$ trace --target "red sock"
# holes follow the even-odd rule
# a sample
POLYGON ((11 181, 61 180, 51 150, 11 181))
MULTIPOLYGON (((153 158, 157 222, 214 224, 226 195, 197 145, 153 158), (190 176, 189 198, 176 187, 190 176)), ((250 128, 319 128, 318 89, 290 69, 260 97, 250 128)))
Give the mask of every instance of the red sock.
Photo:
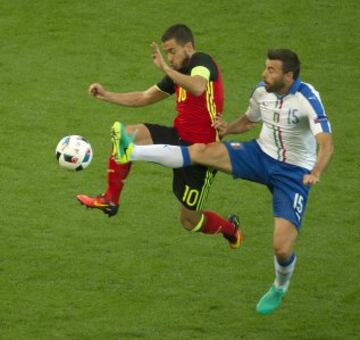
POLYGON ((123 188, 125 180, 130 172, 131 166, 132 163, 121 164, 117 164, 112 156, 110 156, 108 164, 108 187, 105 196, 106 199, 111 201, 116 204, 119 204, 119 200, 121 192, 123 188))
POLYGON ((204 213, 206 220, 201 230, 203 233, 210 234, 221 233, 227 236, 233 236, 235 231, 235 228, 233 224, 217 214, 213 212, 209 211, 205 211, 204 213))

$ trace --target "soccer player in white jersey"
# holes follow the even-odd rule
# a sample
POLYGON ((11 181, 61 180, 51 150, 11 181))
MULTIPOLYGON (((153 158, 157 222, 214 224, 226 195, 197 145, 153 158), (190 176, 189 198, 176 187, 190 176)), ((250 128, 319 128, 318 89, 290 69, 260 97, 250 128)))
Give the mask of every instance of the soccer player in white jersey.
POLYGON ((205 144, 195 144, 188 147, 165 145, 142 146, 134 145, 121 124, 121 134, 113 137, 114 149, 118 149, 117 161, 123 163, 132 160, 142 160, 155 162, 162 165, 175 168, 199 164, 212 167, 236 177, 266 185, 272 194, 272 204, 274 220, 273 247, 274 251, 275 279, 270 289, 259 301, 255 309, 261 314, 269 314, 279 306, 288 288, 296 263, 296 255, 294 251, 294 244, 299 232, 311 185, 318 183, 333 154, 333 145, 330 125, 318 92, 310 85, 299 80, 300 62, 295 52, 287 49, 268 50, 265 68, 262 75, 263 81, 259 83, 251 96, 249 106, 245 114, 228 125, 220 119, 213 123, 222 136, 241 133, 247 131, 256 123, 262 121, 262 129, 258 139, 247 142, 235 143, 229 142, 205 144))

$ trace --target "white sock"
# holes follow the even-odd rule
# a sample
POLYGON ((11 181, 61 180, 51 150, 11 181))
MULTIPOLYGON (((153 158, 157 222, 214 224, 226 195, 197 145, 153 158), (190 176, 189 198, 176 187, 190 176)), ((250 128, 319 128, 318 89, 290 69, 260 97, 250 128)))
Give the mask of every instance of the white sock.
POLYGON ((130 161, 140 161, 138 160, 154 162, 167 167, 174 168, 179 168, 184 165, 184 161, 182 151, 182 147, 178 146, 163 144, 156 144, 152 145, 135 145, 132 152, 130 156, 130 161))
POLYGON ((274 257, 275 273, 275 284, 276 288, 280 288, 286 290, 287 290, 292 276, 295 268, 296 261, 296 257, 295 253, 290 258, 291 262, 285 266, 280 264, 279 263, 275 255, 274 257))

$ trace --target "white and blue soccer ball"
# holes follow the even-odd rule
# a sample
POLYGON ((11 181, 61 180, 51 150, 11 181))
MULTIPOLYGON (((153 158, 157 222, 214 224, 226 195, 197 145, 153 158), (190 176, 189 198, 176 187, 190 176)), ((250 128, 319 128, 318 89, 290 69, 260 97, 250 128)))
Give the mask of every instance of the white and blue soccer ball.
POLYGON ((61 139, 56 148, 56 157, 60 166, 65 169, 77 171, 82 170, 89 166, 91 162, 93 157, 93 153, 92 148, 90 144, 84 137, 77 135, 69 135, 61 139))

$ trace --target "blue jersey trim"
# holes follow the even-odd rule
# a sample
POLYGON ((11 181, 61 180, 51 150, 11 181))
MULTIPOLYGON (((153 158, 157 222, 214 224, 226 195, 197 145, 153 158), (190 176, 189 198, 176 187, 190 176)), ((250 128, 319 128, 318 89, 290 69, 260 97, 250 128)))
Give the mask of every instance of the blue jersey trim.
POLYGON ((300 79, 296 79, 291 86, 288 91, 288 94, 294 94, 298 91, 302 84, 301 80, 300 79))
POLYGON ((264 87, 265 85, 264 81, 260 81, 256 84, 256 88, 260 87, 264 87))
POLYGON ((250 96, 250 98, 252 97, 257 88, 261 87, 265 87, 265 85, 264 81, 261 81, 257 83, 255 87, 250 96))
POLYGON ((180 146, 183 158, 183 167, 191 166, 191 160, 188 148, 187 146, 180 146))
POLYGON ((301 87, 299 88, 299 92, 305 97, 310 104, 314 110, 316 114, 316 122, 320 122, 323 132, 330 133, 330 128, 327 117, 325 113, 324 109, 319 99, 308 85, 304 83, 301 83, 301 87))

